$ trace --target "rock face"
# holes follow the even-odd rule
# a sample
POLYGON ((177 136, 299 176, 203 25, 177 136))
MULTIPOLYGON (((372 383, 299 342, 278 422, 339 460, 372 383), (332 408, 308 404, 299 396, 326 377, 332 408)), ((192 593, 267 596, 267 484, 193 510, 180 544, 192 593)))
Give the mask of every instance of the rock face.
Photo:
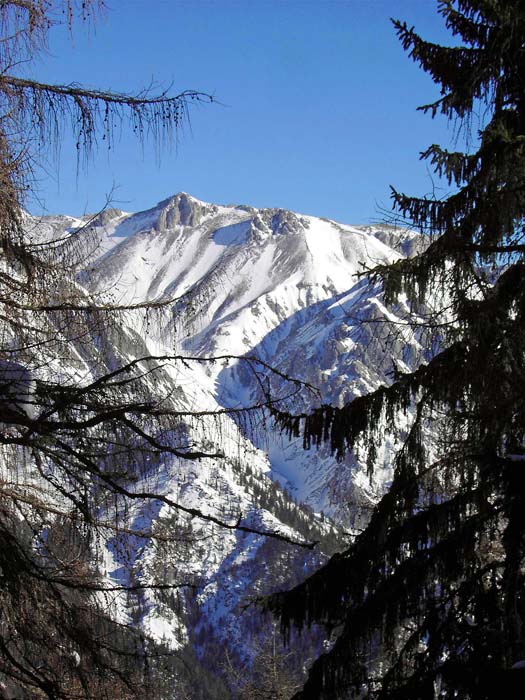
MULTIPOLYGON (((412 254, 423 242, 416 234, 386 226, 351 226, 283 210, 208 204, 181 192, 146 211, 133 214, 111 209, 90 221, 78 238, 89 237, 91 248, 80 282, 98 295, 126 305, 151 300, 170 302, 150 327, 143 316, 129 321, 127 346, 119 351, 128 356, 178 351, 190 356, 224 358, 212 364, 189 363, 179 372, 167 373, 162 391, 172 391, 182 406, 217 408, 248 406, 260 400, 261 385, 270 387, 272 395, 287 408, 304 412, 323 402, 340 405, 389 381, 392 365, 409 370, 422 356, 420 339, 406 326, 407 308, 385 309, 380 291, 358 275, 365 269, 412 254), (283 374, 307 382, 317 390, 296 392, 283 374), (233 355, 260 359, 265 365, 223 359, 233 355), (266 365, 279 369, 280 375, 271 372, 266 365)), ((357 454, 338 464, 326 448, 305 452, 300 445, 251 421, 236 422, 229 418, 219 429, 188 424, 189 435, 221 446, 225 460, 207 459, 197 465, 179 460, 152 466, 149 487, 174 495, 187 507, 197 506, 222 518, 242 513, 247 522, 306 536, 317 533, 329 550, 337 538, 337 528, 358 526, 391 477, 391 445, 385 441, 373 479, 368 478, 364 455, 357 454)), ((131 523, 148 521, 186 532, 194 546, 170 548, 151 544, 136 548, 121 562, 117 550, 108 552, 107 571, 111 580, 154 579, 160 569, 176 580, 188 576, 197 586, 197 594, 173 599, 149 591, 129 611, 129 601, 122 601, 121 613, 173 648, 191 644, 207 668, 213 668, 212 649, 227 648, 239 658, 250 657, 255 647, 248 640, 258 636, 252 618, 238 615, 240 603, 249 595, 279 585, 287 586, 324 556, 294 552, 260 537, 220 532, 208 525, 185 521, 162 508, 150 512, 139 508, 130 515, 131 523)), ((83 227, 88 218, 50 217, 39 224, 54 235, 83 227)))
MULTIPOLYGON (((123 303, 173 299, 173 312, 165 317, 158 332, 146 339, 152 348, 170 343, 174 335, 180 350, 198 356, 251 355, 319 389, 319 394, 297 398, 302 411, 320 401, 339 405, 386 382, 395 360, 400 368, 411 368, 421 355, 421 345, 405 323, 408 309, 387 310, 382 303, 380 290, 371 286, 358 275, 366 269, 413 253, 423 244, 420 235, 388 226, 351 226, 283 210, 207 204, 181 192, 144 212, 122 215, 95 230, 107 252, 95 261, 84 283, 99 293, 108 290, 123 303)), ((338 464, 323 450, 307 454, 280 436, 245 435, 261 448, 268 444, 273 477, 315 511, 352 519, 347 503, 352 494, 375 500, 389 474, 389 456, 384 455, 385 473, 379 472, 375 483, 364 476, 364 467, 351 458, 347 465, 338 464)), ((238 365, 221 370, 218 365, 208 371, 211 390, 220 404, 231 405, 257 399, 257 385, 250 373, 238 365)), ((277 396, 286 391, 275 378, 268 377, 277 396)))
POLYGON ((161 231, 179 226, 184 226, 195 227, 200 223, 201 217, 205 211, 205 206, 185 193, 180 193, 172 197, 159 203, 158 207, 161 209, 156 227, 158 231, 161 231))

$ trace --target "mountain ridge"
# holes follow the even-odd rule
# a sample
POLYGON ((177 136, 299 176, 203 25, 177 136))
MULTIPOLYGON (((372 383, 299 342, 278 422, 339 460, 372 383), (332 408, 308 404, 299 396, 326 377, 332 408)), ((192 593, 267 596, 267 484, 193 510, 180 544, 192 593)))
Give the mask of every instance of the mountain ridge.
MULTIPOLYGON (((110 300, 125 304, 174 300, 173 310, 162 317, 158 331, 151 328, 145 342, 153 354, 175 347, 182 352, 203 357, 229 355, 251 355, 321 389, 317 402, 341 404, 388 381, 393 357, 400 368, 410 370, 422 352, 420 344, 409 328, 394 328, 410 315, 401 301, 398 315, 383 306, 379 289, 369 285, 358 276, 367 268, 413 254, 424 244, 421 235, 387 225, 352 226, 276 208, 259 209, 245 205, 220 205, 204 202, 182 192, 164 199, 145 211, 133 213, 110 209, 91 220, 81 233, 100 241, 100 250, 81 279, 90 291, 102 297, 110 289, 110 300)), ((208 369, 208 389, 220 403, 232 407, 258 398, 243 366, 218 372, 216 365, 208 369)), ((328 496, 316 498, 303 487, 306 474, 301 484, 285 479, 284 485, 318 512, 336 513, 328 496)), ((293 461, 317 461, 319 456, 294 448, 293 461)), ((326 454, 323 459, 333 463, 329 474, 316 479, 328 483, 340 468, 326 454)), ((316 406, 311 396, 298 403, 301 411, 316 406)), ((376 497, 381 488, 382 477, 376 485, 376 497)))
MULTIPOLYGON (((183 410, 235 411, 262 403, 261 385, 287 408, 303 413, 322 403, 342 404, 389 381, 392 362, 409 371, 423 351, 417 337, 404 325, 409 311, 402 301, 397 309, 385 309, 380 289, 359 277, 365 268, 413 254, 423 242, 417 234, 387 226, 352 226, 278 209, 209 204, 179 192, 145 211, 133 213, 111 208, 94 217, 48 217, 32 224, 52 239, 67 237, 86 254, 78 280, 101 306, 142 304, 151 301, 164 303, 158 314, 140 309, 125 318, 124 344, 113 349, 122 357, 177 354, 203 359, 163 370, 161 381, 150 390, 168 396, 183 410), (284 380, 285 375, 316 387, 317 391, 297 391, 297 385, 284 380)), ((169 579, 192 584, 174 600, 151 590, 131 600, 124 594, 117 599, 116 613, 173 650, 191 646, 204 665, 219 672, 225 658, 214 659, 217 647, 250 659, 257 647, 253 621, 238 614, 248 597, 290 585, 343 543, 342 536, 359 528, 391 477, 391 443, 385 442, 380 452, 380 467, 370 479, 364 452, 337 462, 327 447, 304 452, 301 442, 276 433, 260 418, 234 419, 226 417, 219 423, 186 420, 187 440, 214 452, 219 444, 226 457, 193 462, 178 459, 150 465, 147 488, 217 517, 287 534, 296 539, 322 539, 325 553, 287 552, 284 546, 259 536, 220 532, 215 526, 173 513, 169 508, 134 507, 125 525, 185 533, 186 546, 131 543, 125 556, 119 548, 108 549, 101 559, 109 582, 114 584, 138 579, 150 586, 162 571, 169 579)))

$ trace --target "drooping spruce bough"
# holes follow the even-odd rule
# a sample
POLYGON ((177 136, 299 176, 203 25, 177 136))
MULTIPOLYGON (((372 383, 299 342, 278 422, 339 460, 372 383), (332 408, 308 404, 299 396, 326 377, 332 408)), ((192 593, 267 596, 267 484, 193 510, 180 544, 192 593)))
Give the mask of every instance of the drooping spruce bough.
POLYGON ((521 0, 443 0, 438 9, 459 45, 446 47, 426 42, 404 23, 393 22, 404 49, 442 89, 438 101, 420 108, 432 116, 443 115, 471 134, 475 115, 484 115, 484 123, 470 152, 451 152, 433 144, 422 156, 453 190, 445 199, 411 197, 392 190, 394 211, 430 238, 427 249, 415 257, 371 270, 371 279, 382 281, 387 302, 395 302, 404 293, 416 311, 430 297, 443 299, 447 322, 440 353, 410 374, 396 372, 390 384, 339 409, 325 406, 307 417, 275 412, 278 422, 291 434, 304 436, 305 446, 328 440, 338 457, 364 439, 372 453, 384 430, 397 431, 400 417, 412 420, 396 458, 393 482, 377 506, 367 527, 347 550, 334 556, 323 568, 294 589, 270 598, 266 604, 280 616, 284 629, 319 622, 334 630, 335 645, 312 665, 306 685, 295 699, 347 698, 410 699, 508 697, 506 688, 520 673, 519 662, 525 659, 525 442, 525 6, 521 0))

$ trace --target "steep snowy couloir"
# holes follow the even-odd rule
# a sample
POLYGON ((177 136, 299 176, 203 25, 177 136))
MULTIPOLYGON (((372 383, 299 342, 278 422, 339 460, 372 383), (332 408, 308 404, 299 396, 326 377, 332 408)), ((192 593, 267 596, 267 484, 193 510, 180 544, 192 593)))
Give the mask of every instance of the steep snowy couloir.
MULTIPOLYGON (((422 353, 420 342, 406 324, 408 309, 386 310, 379 289, 358 276, 367 268, 412 254, 422 242, 416 234, 386 226, 351 226, 283 210, 208 204, 181 192, 146 211, 131 214, 111 208, 94 217, 45 217, 33 229, 46 238, 70 235, 84 244, 87 264, 78 281, 103 303, 140 304, 146 301, 168 302, 156 316, 142 310, 128 316, 117 352, 124 358, 177 352, 198 358, 233 356, 255 357, 280 371, 279 375, 259 365, 224 359, 211 363, 188 362, 175 369, 167 367, 159 384, 150 390, 169 397, 180 410, 217 410, 250 406, 261 401, 261 385, 289 408, 304 412, 321 403, 341 404, 384 383, 393 365, 409 369, 422 353), (282 374, 302 380, 316 389, 298 393, 282 374)), ((248 596, 292 583, 320 558, 258 536, 220 531, 216 526, 179 516, 163 505, 135 505, 126 515, 129 528, 181 533, 180 545, 130 540, 124 549, 110 542, 102 565, 109 579, 123 585, 138 580, 148 584, 165 579, 195 585, 194 595, 148 591, 132 598, 121 595, 117 613, 175 649, 190 642, 207 668, 220 668, 225 656, 213 660, 218 648, 241 658, 253 655, 259 633, 251 615, 239 615, 239 607, 248 596)), ((195 463, 180 459, 151 465, 147 488, 225 520, 236 521, 298 537, 325 538, 326 547, 338 539, 322 511, 346 529, 359 525, 391 476, 391 445, 385 442, 373 481, 366 474, 366 452, 338 463, 326 447, 305 452, 301 442, 290 440, 257 420, 237 422, 226 416, 219 423, 187 420, 187 439, 224 453, 224 457, 195 463)))
MULTIPOLYGON (((151 330, 146 340, 152 350, 171 343, 173 338, 185 353, 206 357, 231 354, 256 356, 283 372, 312 384, 320 394, 304 394, 296 407, 305 410, 320 402, 339 405, 387 381, 395 359, 398 367, 409 369, 421 353, 421 345, 406 324, 408 310, 401 304, 397 312, 384 308, 381 291, 358 276, 367 269, 414 253, 423 242, 416 233, 388 226, 352 226, 284 210, 208 204, 181 192, 147 211, 129 215, 114 209, 90 225, 105 252, 95 260, 85 281, 92 291, 109 294, 121 303, 139 303, 146 300, 173 299, 173 312, 164 318, 160 331, 151 330)), ((273 476, 316 511, 352 521, 356 505, 374 501, 390 474, 390 451, 385 444, 384 467, 370 483, 364 466, 351 457, 339 466, 325 449, 305 453, 300 446, 276 434, 253 434, 247 436, 269 453, 273 476)), ((208 367, 209 386, 221 406, 242 406, 256 400, 259 385, 244 364, 221 368, 220 364, 208 367)), ((279 397, 288 390, 271 376, 271 388, 279 397)))

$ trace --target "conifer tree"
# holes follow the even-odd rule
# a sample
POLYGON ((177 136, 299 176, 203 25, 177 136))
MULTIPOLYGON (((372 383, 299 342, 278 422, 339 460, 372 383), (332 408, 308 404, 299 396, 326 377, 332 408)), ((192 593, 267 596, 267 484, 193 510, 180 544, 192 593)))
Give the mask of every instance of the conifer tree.
POLYGON ((116 613, 115 600, 127 596, 130 610, 147 590, 175 592, 193 581, 174 579, 163 570, 147 581, 140 577, 114 581, 106 575, 103 559, 108 550, 124 559, 128 548, 152 541, 175 546, 188 542, 187 525, 193 517, 214 527, 263 535, 289 542, 295 539, 253 525, 238 512, 220 517, 195 507, 186 507, 155 485, 155 470, 180 460, 223 459, 224 453, 200 432, 195 438, 191 427, 208 419, 215 429, 221 428, 225 410, 200 411, 177 400, 168 369, 193 360, 173 353, 152 357, 135 329, 163 310, 174 318, 174 299, 164 298, 125 307, 84 289, 78 280, 98 241, 88 228, 58 238, 25 214, 24 207, 42 151, 52 150, 66 133, 73 134, 81 158, 101 139, 110 144, 123 123, 140 138, 152 136, 158 147, 177 134, 192 102, 211 102, 211 96, 196 91, 124 94, 70 85, 46 84, 27 76, 30 63, 45 49, 50 29, 57 21, 69 25, 90 21, 104 5, 103 0, 0 0, 0 697, 60 700, 91 699, 171 698, 177 693, 176 678, 182 667, 170 650, 166 651, 116 613), (179 529, 153 523, 135 526, 133 507, 164 506, 181 517, 179 529), (16 72, 23 63, 26 75, 16 72))
POLYGON ((339 457, 359 440, 367 442, 370 455, 386 429, 404 439, 396 456, 393 483, 375 508, 369 524, 346 551, 338 554, 302 584, 269 600, 269 607, 280 615, 285 630, 321 622, 333 630, 336 641, 313 665, 304 689, 294 697, 303 699, 366 698, 410 700, 453 698, 480 700, 492 697, 522 697, 510 690, 525 666, 525 248, 525 6, 522 0, 440 0, 437 8, 460 45, 448 47, 427 42, 405 23, 393 21, 403 47, 440 87, 439 100, 419 108, 433 117, 443 115, 471 133, 475 113, 486 117, 468 152, 452 152, 433 144, 421 155, 453 189, 445 199, 410 197, 393 189, 393 209, 428 237, 428 247, 417 256, 370 270, 371 280, 381 280, 388 304, 405 294, 415 311, 431 298, 441 300, 437 319, 444 329, 439 353, 411 373, 395 372, 392 383, 337 409, 325 405, 308 417, 275 412, 278 420, 291 434, 304 436, 306 446, 328 440, 339 457))

